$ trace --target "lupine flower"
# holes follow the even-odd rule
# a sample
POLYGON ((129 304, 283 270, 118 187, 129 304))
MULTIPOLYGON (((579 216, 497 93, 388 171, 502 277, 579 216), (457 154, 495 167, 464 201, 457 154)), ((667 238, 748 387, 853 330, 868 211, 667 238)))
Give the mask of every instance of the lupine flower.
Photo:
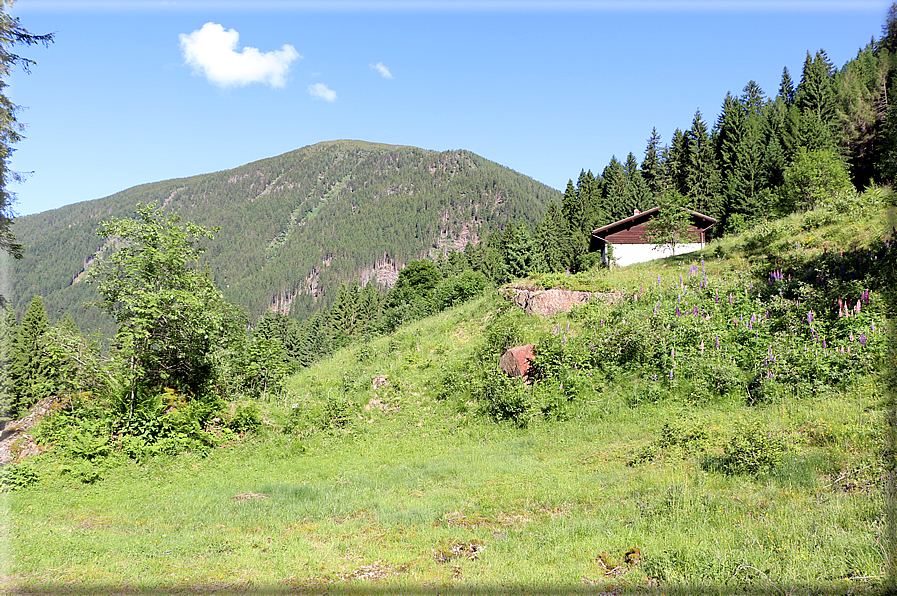
POLYGON ((715 303, 717 304, 719 303, 718 290, 716 290, 715 295, 715 303))
POLYGON ((859 338, 859 342, 864 348, 866 345, 867 339, 864 333, 861 333, 859 338))
POLYGON ((701 354, 704 354, 704 348, 705 348, 703 339, 702 338, 700 346, 700 350, 701 354))
POLYGON ((825 339, 823 337, 822 342, 822 344, 824 349, 827 349, 827 343, 825 339))
POLYGON ((873 320, 871 323, 871 332, 874 333, 875 331, 875 325, 873 320))
POLYGON ((729 303, 730 305, 733 304, 733 296, 730 292, 729 297, 729 303))
POLYGON ((720 347, 719 341, 719 337, 717 333, 715 336, 715 347, 718 351, 720 347))
POLYGON ((675 359, 675 347, 671 348, 671 358, 674 359, 675 359))
POLYGON ((669 379, 672 381, 674 377, 674 370, 672 369, 670 370, 669 379))
POLYGON ((813 315, 813 311, 809 311, 807 314, 806 321, 807 319, 808 324, 812 325, 814 319, 813 315))
POLYGON ((675 312, 677 316, 681 316, 681 314, 679 306, 677 304, 675 312))
POLYGON ((851 342, 855 341, 853 332, 851 332, 849 338, 851 342))

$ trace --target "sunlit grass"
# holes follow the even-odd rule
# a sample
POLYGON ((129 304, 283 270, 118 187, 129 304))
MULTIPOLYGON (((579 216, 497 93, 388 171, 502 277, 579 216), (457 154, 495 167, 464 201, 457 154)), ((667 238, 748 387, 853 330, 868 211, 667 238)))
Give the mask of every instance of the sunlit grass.
MULTIPOLYGON (((286 393, 263 404, 266 428, 202 457, 188 454, 109 466, 98 484, 86 484, 59 472, 59 463, 44 455, 39 484, 8 494, 9 586, 38 593, 82 586, 150 593, 161 591, 308 592, 509 593, 556 589, 555 593, 637 591, 801 594, 825 591, 877 591, 886 573, 881 475, 884 441, 881 385, 874 374, 861 375, 845 387, 823 387, 800 397, 783 392, 752 406, 736 395, 696 401, 683 394, 654 402, 635 399, 646 381, 631 375, 598 384, 558 420, 533 419, 524 427, 490 421, 467 398, 464 375, 488 325, 502 307, 498 296, 489 295, 402 328, 391 336, 356 343, 290 378, 286 393), (712 465, 735 434, 750 427, 771 429, 788 447, 779 466, 758 475, 725 475, 712 465), (669 428, 706 430, 699 445, 662 446, 658 439, 669 428), (625 558, 634 548, 641 553, 635 561, 625 558)), ((572 276, 582 289, 648 294, 676 286, 694 265, 715 279, 746 279, 762 256, 745 251, 743 239, 725 239, 698 253, 612 271, 595 271, 572 276)), ((582 329, 576 313, 543 320, 517 314, 522 341, 535 342, 570 322, 572 338, 582 329)), ((803 233, 845 241, 862 224, 848 224, 843 232, 814 229, 803 233)), ((799 217, 779 225, 801 228, 799 217)), ((600 317, 614 307, 597 306, 600 317)), ((542 279, 556 284, 568 276, 542 279)))

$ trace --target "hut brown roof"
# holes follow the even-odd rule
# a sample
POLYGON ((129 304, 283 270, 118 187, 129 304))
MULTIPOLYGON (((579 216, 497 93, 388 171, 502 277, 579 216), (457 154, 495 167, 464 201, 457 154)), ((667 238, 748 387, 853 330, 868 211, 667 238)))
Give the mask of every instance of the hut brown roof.
MULTIPOLYGON (((650 240, 647 238, 645 226, 660 210, 660 206, 658 206, 606 225, 594 230, 591 235, 590 250, 603 250, 607 243, 618 244, 651 244, 650 240)), ((694 242, 705 243, 705 232, 716 223, 716 219, 685 208, 681 208, 691 214, 691 218, 689 234, 694 242)))

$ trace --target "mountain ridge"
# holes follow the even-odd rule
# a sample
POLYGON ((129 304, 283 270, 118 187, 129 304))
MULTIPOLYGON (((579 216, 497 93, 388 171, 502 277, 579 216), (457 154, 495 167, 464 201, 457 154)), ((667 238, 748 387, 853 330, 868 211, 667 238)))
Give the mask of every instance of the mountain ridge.
POLYGON ((102 257, 104 246, 94 230, 102 219, 130 217, 136 204, 156 202, 187 220, 220 230, 215 239, 205 243, 205 263, 227 299, 247 309, 251 322, 268 309, 303 316, 328 305, 340 283, 391 283, 405 262, 462 249, 468 242, 477 242, 492 230, 518 219, 538 223, 550 200, 560 201, 561 192, 464 149, 437 152, 410 146, 341 139, 325 141, 230 169, 138 185, 108 196, 18 218, 14 231, 26 246, 25 260, 13 263, 11 302, 22 313, 33 295, 42 295, 52 318, 71 314, 82 327, 97 328, 100 313, 87 311, 82 305, 92 299, 93 290, 83 282, 84 274, 94 260, 102 257))

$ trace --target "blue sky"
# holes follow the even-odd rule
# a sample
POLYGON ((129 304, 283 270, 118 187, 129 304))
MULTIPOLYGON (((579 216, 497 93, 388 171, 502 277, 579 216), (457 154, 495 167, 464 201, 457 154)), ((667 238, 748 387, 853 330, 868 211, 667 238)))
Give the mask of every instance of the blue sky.
POLYGON ((22 54, 39 62, 29 75, 16 71, 10 77, 9 97, 24 108, 18 117, 28 127, 12 158, 12 169, 34 173, 14 190, 18 196, 17 213, 25 215, 106 196, 138 184, 223 170, 327 140, 354 139, 440 150, 467 149, 560 190, 584 168, 599 173, 614 154, 621 160, 631 151, 641 160, 653 126, 667 143, 676 128, 688 128, 697 109, 712 124, 728 90, 737 95, 751 78, 774 97, 785 65, 797 83, 806 53, 824 49, 839 68, 881 31, 890 2, 874 0, 831 1, 575 0, 562 1, 372 0, 257 0, 253 2, 200 0, 18 0, 11 11, 31 33, 57 33, 52 46, 20 49, 22 54))

